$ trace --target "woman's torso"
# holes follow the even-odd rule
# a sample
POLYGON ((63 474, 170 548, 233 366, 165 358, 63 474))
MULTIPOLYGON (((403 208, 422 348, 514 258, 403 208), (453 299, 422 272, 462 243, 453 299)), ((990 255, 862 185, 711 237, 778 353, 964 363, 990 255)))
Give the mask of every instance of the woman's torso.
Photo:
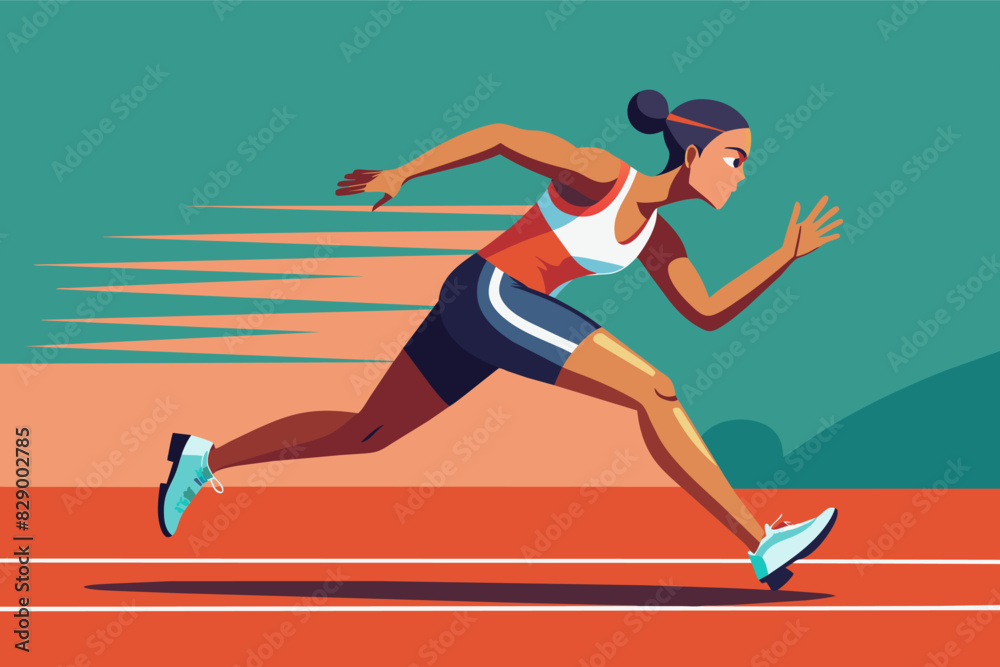
POLYGON ((610 274, 622 270, 638 257, 653 231, 655 211, 631 237, 620 243, 616 235, 616 222, 637 172, 622 161, 618 177, 609 191, 600 201, 586 205, 574 205, 561 195, 553 182, 534 206, 512 226, 478 253, 488 261, 513 278, 533 289, 549 294, 555 293, 573 279, 588 275, 610 274))

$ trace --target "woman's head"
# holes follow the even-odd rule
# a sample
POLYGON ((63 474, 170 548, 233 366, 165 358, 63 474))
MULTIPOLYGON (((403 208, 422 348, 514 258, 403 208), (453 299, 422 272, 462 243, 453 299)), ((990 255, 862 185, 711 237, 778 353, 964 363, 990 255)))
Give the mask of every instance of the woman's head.
POLYGON ((628 106, 628 116, 632 125, 641 132, 648 134, 663 133, 665 143, 669 151, 669 159, 663 171, 667 172, 682 167, 687 170, 686 179, 688 184, 702 198, 716 208, 721 208, 744 176, 742 165, 750 150, 750 130, 746 119, 729 105, 713 100, 691 100, 671 109, 663 95, 653 90, 644 90, 633 96, 628 106))

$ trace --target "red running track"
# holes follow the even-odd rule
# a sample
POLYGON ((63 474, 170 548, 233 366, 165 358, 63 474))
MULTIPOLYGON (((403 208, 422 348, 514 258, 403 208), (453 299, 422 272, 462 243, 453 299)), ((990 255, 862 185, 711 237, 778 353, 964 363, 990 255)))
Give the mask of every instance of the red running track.
MULTIPOLYGON (((788 490, 742 493, 762 521, 805 519, 832 505, 841 511, 837 526, 812 558, 793 567, 796 575, 781 592, 770 592, 754 579, 741 545, 679 489, 608 489, 595 496, 573 488, 439 488, 417 508, 408 488, 317 489, 273 487, 200 494, 175 538, 163 538, 156 525, 156 489, 97 489, 81 500, 74 489, 33 489, 31 544, 31 665, 199 664, 256 666, 294 664, 398 665, 769 665, 997 665, 1000 646, 1000 551, 992 531, 970 532, 970 517, 985 516, 1000 498, 1000 490, 788 490), (509 559, 517 562, 336 562, 353 559, 509 559), (544 559, 677 559, 685 562, 547 563, 544 559), (247 559, 323 559, 331 562, 251 562, 247 559), (171 562, 107 562, 113 559, 167 559, 171 562)), ((15 565, 0 563, 3 615, 13 627, 15 565)), ((10 641, 3 652, 20 660, 10 641)))

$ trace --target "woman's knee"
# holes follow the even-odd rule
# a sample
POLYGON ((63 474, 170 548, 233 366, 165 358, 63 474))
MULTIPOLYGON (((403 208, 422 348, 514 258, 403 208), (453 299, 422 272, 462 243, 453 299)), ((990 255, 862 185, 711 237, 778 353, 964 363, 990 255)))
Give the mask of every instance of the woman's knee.
POLYGON ((383 419, 373 418, 363 409, 360 413, 354 415, 339 428, 327 434, 324 439, 329 446, 333 446, 344 453, 359 454, 379 451, 389 446, 394 440, 389 437, 389 424, 383 419))
POLYGON ((656 371, 651 383, 653 392, 658 399, 676 402, 677 400, 676 391, 673 383, 668 376, 658 371, 656 371))
POLYGON ((562 375, 557 383, 567 387, 575 375, 593 380, 625 396, 628 404, 647 409, 657 402, 677 401, 676 390, 671 379, 612 336, 603 329, 598 329, 579 346, 563 367, 569 373, 564 379, 562 375))
POLYGON ((680 407, 673 382, 667 376, 657 370, 652 377, 632 397, 638 402, 640 410, 647 413, 656 411, 667 405, 674 407, 680 407))
POLYGON ((389 438, 384 424, 379 424, 373 428, 366 434, 362 436, 359 434, 360 438, 356 445, 361 453, 372 453, 383 450, 393 442, 393 439, 389 438))

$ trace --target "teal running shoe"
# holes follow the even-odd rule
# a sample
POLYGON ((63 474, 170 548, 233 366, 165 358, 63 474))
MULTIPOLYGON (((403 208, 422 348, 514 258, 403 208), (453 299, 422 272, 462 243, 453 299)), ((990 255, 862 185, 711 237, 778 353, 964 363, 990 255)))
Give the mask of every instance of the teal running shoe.
POLYGON ((767 584, 771 590, 778 590, 791 578, 792 573, 786 566, 809 555, 819 546, 829 533, 837 519, 837 509, 828 508, 816 518, 797 524, 785 523, 776 529, 777 521, 770 525, 765 524, 765 537, 760 543, 756 553, 748 552, 751 564, 759 581, 767 584))
POLYGON ((159 522, 161 530, 165 536, 170 537, 176 532, 181 516, 204 484, 209 481, 216 493, 222 493, 224 488, 208 467, 208 455, 213 443, 198 437, 182 434, 173 434, 168 452, 168 458, 173 464, 166 483, 160 485, 158 507, 159 522))

